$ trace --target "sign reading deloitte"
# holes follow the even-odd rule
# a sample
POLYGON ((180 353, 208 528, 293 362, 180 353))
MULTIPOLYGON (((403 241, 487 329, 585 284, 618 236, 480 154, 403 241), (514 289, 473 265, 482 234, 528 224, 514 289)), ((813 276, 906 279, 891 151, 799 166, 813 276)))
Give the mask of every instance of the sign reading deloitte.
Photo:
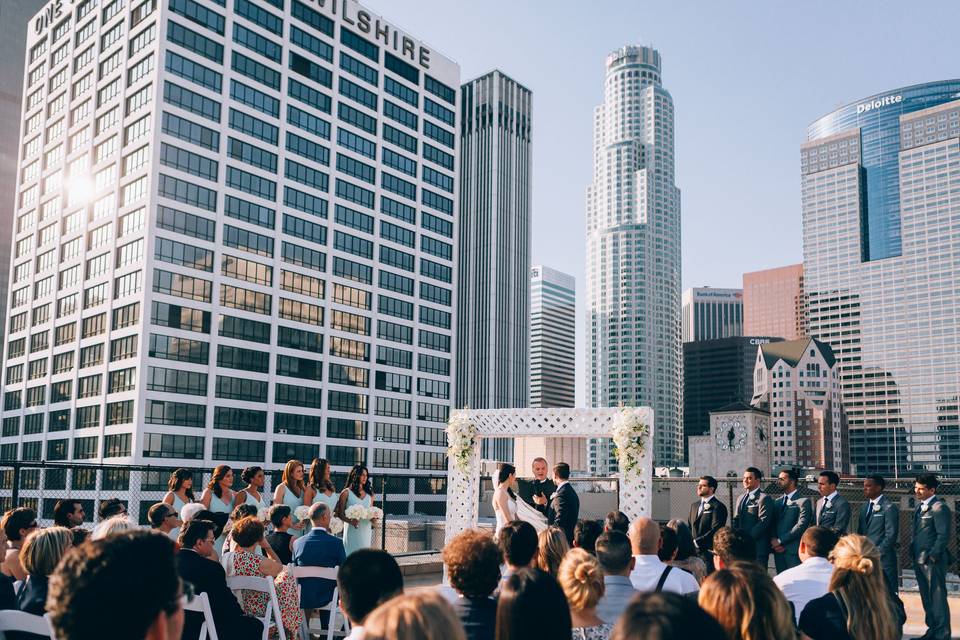
POLYGON ((857 105, 857 113, 858 115, 865 112, 881 108, 882 107, 900 103, 902 102, 902 95, 898 95, 892 96, 888 95, 881 98, 875 99, 869 102, 861 103, 857 105))

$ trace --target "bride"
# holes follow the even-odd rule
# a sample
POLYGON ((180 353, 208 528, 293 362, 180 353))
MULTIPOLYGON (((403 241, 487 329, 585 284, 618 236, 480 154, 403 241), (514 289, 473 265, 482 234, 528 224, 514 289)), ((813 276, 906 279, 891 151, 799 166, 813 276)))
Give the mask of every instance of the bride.
POLYGON ((522 520, 532 524, 538 533, 546 528, 547 524, 545 517, 538 511, 523 501, 518 501, 512 487, 516 480, 516 468, 512 465, 504 463, 499 468, 496 488, 493 495, 493 506, 496 517, 495 537, 499 536, 501 529, 508 523, 515 520, 522 520))

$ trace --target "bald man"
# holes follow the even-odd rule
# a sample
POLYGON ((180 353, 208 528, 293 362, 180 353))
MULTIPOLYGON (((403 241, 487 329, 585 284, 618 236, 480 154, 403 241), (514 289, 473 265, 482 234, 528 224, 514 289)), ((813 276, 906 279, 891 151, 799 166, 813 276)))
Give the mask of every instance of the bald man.
POLYGON ((641 592, 671 592, 681 594, 695 593, 700 589, 693 575, 683 570, 666 564, 659 559, 658 552, 662 544, 659 524, 650 518, 643 516, 633 522, 628 532, 636 565, 630 575, 630 579, 635 589, 641 592))

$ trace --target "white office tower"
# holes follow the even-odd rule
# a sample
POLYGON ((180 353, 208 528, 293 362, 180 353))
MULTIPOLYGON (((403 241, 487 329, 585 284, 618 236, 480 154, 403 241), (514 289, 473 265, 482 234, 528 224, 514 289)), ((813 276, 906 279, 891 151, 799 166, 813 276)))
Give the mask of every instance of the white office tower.
POLYGON ((711 340, 743 336, 743 289, 720 289, 709 287, 697 287, 685 290, 682 295, 682 319, 681 323, 682 343, 711 340))
MULTIPOLYGON (((463 123, 461 127, 460 206, 458 300, 456 406, 474 409, 527 407, 529 392, 529 277, 531 246, 531 91, 496 70, 461 86, 463 123)), ((513 460, 513 438, 483 439, 482 458, 508 462, 513 460)))
MULTIPOLYGON (((587 382, 591 407, 650 406, 655 411, 654 458, 657 466, 679 465, 683 455, 681 385, 682 351, 681 338, 680 193, 674 182, 674 113, 671 95, 661 86, 661 60, 659 52, 649 47, 626 46, 607 56, 603 103, 594 112, 594 180, 587 190, 587 382)), ((607 439, 593 439, 590 451, 592 472, 603 476, 611 472, 611 442, 607 439)))
POLYGON ((280 468, 287 460, 326 457, 339 473, 362 461, 376 474, 445 474, 445 428, 451 396, 457 202, 457 65, 356 3, 285 0, 54 0, 45 8, 43 25, 28 36, 11 284, 1 458, 161 464, 209 468, 216 463, 280 468))

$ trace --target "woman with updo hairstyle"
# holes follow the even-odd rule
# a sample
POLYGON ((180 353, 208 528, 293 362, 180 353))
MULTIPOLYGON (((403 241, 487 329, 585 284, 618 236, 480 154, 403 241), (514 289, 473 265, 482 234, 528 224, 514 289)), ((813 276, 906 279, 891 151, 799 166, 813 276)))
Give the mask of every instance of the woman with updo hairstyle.
POLYGON ((701 607, 716 620, 726 631, 729 640, 793 640, 797 637, 792 610, 786 598, 767 573, 766 569, 753 562, 734 562, 729 567, 716 571, 706 578, 699 592, 698 601, 701 607))
POLYGON ((606 623, 597 615, 596 608, 605 591, 603 574, 597 558, 581 548, 574 548, 567 553, 560 565, 558 578, 569 605, 573 625, 572 636, 573 640, 607 640, 613 628, 612 624, 606 623))
POLYGON ((894 615, 894 604, 885 583, 877 547, 866 536, 851 534, 842 537, 831 552, 829 558, 834 566, 828 593, 809 602, 800 614, 799 627, 805 636, 815 640, 858 640, 862 639, 879 640, 894 640, 901 637, 902 631, 894 615))
POLYGON ((402 595, 389 599, 374 610, 365 620, 363 626, 365 640, 466 640, 463 628, 452 607, 443 597, 431 591, 402 595))

